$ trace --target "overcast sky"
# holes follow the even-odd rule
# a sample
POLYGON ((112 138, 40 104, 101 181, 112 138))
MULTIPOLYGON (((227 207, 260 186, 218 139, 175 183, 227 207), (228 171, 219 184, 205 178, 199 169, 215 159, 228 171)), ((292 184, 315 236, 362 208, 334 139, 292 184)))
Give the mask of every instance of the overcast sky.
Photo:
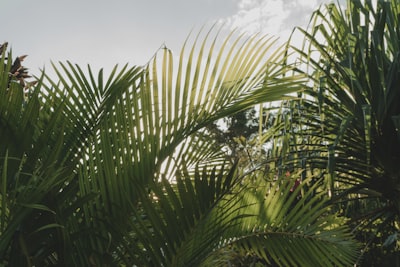
POLYGON ((116 64, 144 65, 160 47, 164 44, 173 50, 177 56, 184 41, 191 31, 197 32, 202 26, 216 23, 224 23, 224 27, 228 30, 235 28, 250 33, 260 32, 280 36, 284 41, 294 26, 306 26, 312 12, 322 4, 331 2, 327 0, 111 0, 0 0, 0 6, 2 22, 0 42, 8 41, 11 46, 14 56, 26 54, 30 56, 25 60, 25 65, 34 73, 42 67, 50 68, 50 61, 55 62, 69 60, 82 66, 89 64, 96 69, 102 67, 110 68, 116 64))

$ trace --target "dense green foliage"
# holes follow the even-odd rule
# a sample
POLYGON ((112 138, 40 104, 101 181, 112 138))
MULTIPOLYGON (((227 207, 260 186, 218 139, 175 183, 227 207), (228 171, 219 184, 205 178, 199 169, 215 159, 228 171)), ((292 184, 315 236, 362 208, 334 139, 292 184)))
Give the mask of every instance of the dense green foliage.
POLYGON ((303 171, 309 176, 323 177, 326 181, 326 189, 337 210, 342 214, 351 219, 349 223, 357 237, 364 245, 363 252, 358 261, 359 264, 367 266, 400 266, 400 256, 398 236, 400 224, 400 136, 399 132, 400 98, 400 24, 400 3, 396 1, 362 1, 352 0, 347 2, 346 10, 342 9, 335 4, 331 4, 316 11, 313 15, 309 30, 297 29, 304 37, 303 47, 292 47, 299 60, 299 72, 308 74, 310 79, 309 88, 301 93, 298 100, 284 102, 279 112, 277 125, 283 135, 277 137, 275 142, 285 144, 279 154, 289 168, 303 171))
POLYGON ((399 122, 400 3, 378 0, 377 6, 368 1, 349 0, 346 12, 333 3, 314 12, 309 30, 297 29, 304 37, 304 47, 276 47, 273 39, 255 35, 248 39, 233 33, 223 39, 212 30, 186 42, 176 62, 169 49, 163 47, 145 67, 115 67, 106 78, 103 71, 95 75, 89 67, 85 70, 68 62, 54 65, 55 77, 48 77, 45 72, 33 84, 26 81, 29 77, 21 63, 24 57, 13 58, 13 54, 2 45, 0 66, 0 266, 350 266, 356 264, 392 265, 399 262, 398 240, 400 203, 399 174, 400 147, 399 122), (252 111, 255 107, 281 100, 282 106, 252 111), (228 123, 225 130, 218 129, 215 124, 225 118, 228 123), (300 62, 288 64, 293 56, 300 62))

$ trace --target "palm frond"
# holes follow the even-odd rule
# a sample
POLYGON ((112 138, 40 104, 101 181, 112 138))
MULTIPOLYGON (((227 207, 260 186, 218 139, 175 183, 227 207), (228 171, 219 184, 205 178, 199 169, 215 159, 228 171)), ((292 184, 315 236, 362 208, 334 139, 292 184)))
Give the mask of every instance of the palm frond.
POLYGON ((280 131, 288 133, 289 147, 282 156, 287 159, 286 163, 293 168, 302 168, 307 165, 307 172, 325 171, 327 193, 331 195, 333 201, 339 201, 338 208, 346 211, 348 216, 370 220, 386 224, 390 221, 398 220, 398 195, 399 172, 398 167, 399 151, 398 135, 396 129, 396 117, 400 110, 397 104, 399 100, 399 83, 398 44, 400 28, 398 23, 399 5, 398 1, 366 1, 348 0, 346 11, 333 3, 319 9, 313 14, 309 29, 297 29, 304 37, 304 47, 291 47, 302 60, 302 72, 308 72, 310 79, 310 88, 300 95, 303 99, 284 103, 286 113, 278 123, 280 131), (371 209, 377 210, 375 216, 362 216, 369 213, 371 209), (284 123, 285 116, 290 123, 284 123))
MULTIPOLYGON (((261 225, 256 215, 260 214, 268 222, 288 219, 281 214, 273 212, 273 205, 287 208, 296 198, 291 198, 287 203, 271 196, 267 214, 245 209, 264 202, 265 194, 244 202, 246 188, 241 183, 252 179, 237 175, 235 166, 225 163, 219 146, 207 135, 206 126, 228 115, 248 108, 255 104, 289 98, 290 94, 301 90, 304 75, 290 75, 293 68, 284 64, 285 54, 283 47, 273 51, 274 40, 270 38, 255 36, 247 39, 234 33, 225 38, 218 50, 219 33, 212 37, 212 30, 203 37, 199 34, 191 45, 187 42, 181 52, 176 72, 172 52, 166 48, 161 50, 149 64, 143 67, 115 67, 106 81, 102 70, 96 76, 88 66, 87 72, 68 62, 53 66, 57 76, 54 80, 44 73, 26 101, 20 83, 0 88, 0 124, 0 137, 11 141, 0 144, 1 204, 0 224, 2 237, 0 251, 4 263, 22 266, 62 264, 70 266, 83 266, 105 264, 184 266, 205 264, 213 253, 240 240, 241 250, 253 250, 257 241, 244 238, 253 232, 239 228, 244 222, 250 227, 261 225), (32 133, 29 137, 19 129, 32 133)), ((307 261, 290 259, 288 254, 278 249, 271 254, 259 254, 263 259, 294 263, 307 261)), ((307 223, 305 219, 288 212, 290 227, 294 229, 296 223, 307 223)), ((7 70, 13 66, 0 63, 1 76, 0 85, 4 86, 7 70)), ((321 249, 321 255, 326 256, 326 246, 312 243, 306 250, 321 249)), ((315 207, 302 203, 317 215, 324 209, 320 204, 315 207)), ((350 253, 341 260, 335 257, 331 261, 337 264, 351 261, 350 253)), ((347 237, 339 227, 338 238, 347 237)), ((310 232, 328 229, 315 226, 310 232)), ((325 222, 336 229, 334 220, 325 222)), ((280 228, 270 227, 272 232, 280 228)))
MULTIPOLYGON (((294 182, 293 177, 283 176, 273 181, 267 180, 259 181, 243 192, 241 205, 247 203, 243 216, 237 225, 241 230, 239 235, 231 236, 227 235, 224 245, 214 253, 218 255, 221 251, 232 250, 243 257, 249 254, 268 265, 287 266, 348 266, 355 262, 358 252, 358 246, 354 241, 349 229, 344 224, 344 219, 339 217, 335 214, 330 213, 330 208, 327 204, 328 199, 319 188, 323 182, 322 180, 308 179, 299 184, 294 182)), ((211 254, 210 260, 219 261, 224 257, 213 258, 211 254)), ((219 262, 223 266, 227 261, 219 262)))

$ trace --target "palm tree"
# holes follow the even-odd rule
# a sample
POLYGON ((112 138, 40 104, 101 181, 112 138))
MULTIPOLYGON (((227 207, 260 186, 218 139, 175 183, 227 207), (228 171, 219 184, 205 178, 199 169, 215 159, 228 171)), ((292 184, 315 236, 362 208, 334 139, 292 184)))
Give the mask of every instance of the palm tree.
POLYGON ((55 65, 56 79, 47 76, 44 71, 38 83, 29 89, 28 99, 24 102, 23 87, 17 82, 8 83, 12 55, 2 55, 0 65, 0 170, 1 180, 0 203, 0 257, 3 265, 16 266, 225 266, 234 262, 237 255, 280 265, 303 265, 344 266, 354 261, 358 248, 341 219, 327 213, 326 198, 320 194, 314 195, 314 190, 305 190, 300 201, 296 197, 302 186, 293 195, 290 179, 272 180, 269 174, 254 169, 246 172, 225 161, 219 145, 207 134, 206 126, 230 114, 244 110, 258 103, 277 100, 300 89, 303 81, 302 76, 287 75, 291 68, 284 65, 284 52, 282 48, 271 51, 275 41, 270 38, 254 36, 248 39, 231 33, 217 50, 218 39, 211 30, 204 37, 199 34, 186 54, 186 43, 180 55, 176 73, 171 51, 163 47, 145 67, 115 67, 106 80, 102 70, 95 76, 89 66, 86 72, 79 67, 70 63, 55 65))
POLYGON ((326 179, 326 190, 340 212, 351 218, 351 224, 360 241, 364 243, 364 263, 369 266, 376 264, 380 266, 399 264, 399 257, 397 235, 399 231, 400 199, 400 137, 399 133, 400 95, 400 81, 399 54, 400 26, 399 22, 400 6, 399 1, 369 1, 349 0, 345 11, 336 4, 330 4, 315 11, 311 20, 309 29, 297 29, 304 37, 303 47, 292 47, 299 60, 299 72, 310 74, 310 88, 299 94, 299 100, 285 102, 280 110, 281 118, 274 131, 285 133, 275 140, 282 144, 280 152, 286 163, 302 170, 304 174, 322 176, 326 179), (388 256, 382 255, 389 252, 393 253, 388 256))

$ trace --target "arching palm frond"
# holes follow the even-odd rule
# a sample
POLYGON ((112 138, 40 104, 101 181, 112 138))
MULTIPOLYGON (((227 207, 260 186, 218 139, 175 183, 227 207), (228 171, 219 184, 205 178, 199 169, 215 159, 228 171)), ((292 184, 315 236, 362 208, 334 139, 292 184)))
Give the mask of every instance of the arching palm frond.
MULTIPOLYGON (((11 65, 8 60, 6 64, 1 64, 1 94, 4 96, 0 102, 1 116, 1 129, 0 134, 4 140, 1 144, 1 161, 2 183, 1 201, 2 199, 0 253, 4 264, 16 266, 49 265, 55 262, 69 263, 76 256, 69 256, 77 235, 75 231, 83 230, 79 212, 84 204, 96 195, 79 195, 79 181, 76 177, 78 167, 84 154, 88 139, 97 132, 105 108, 100 106, 109 106, 118 90, 112 90, 111 96, 106 97, 102 94, 111 94, 106 90, 99 92, 99 96, 93 97, 92 89, 88 86, 77 90, 77 81, 72 81, 70 86, 65 86, 66 81, 61 79, 62 86, 51 81, 43 76, 33 88, 23 88, 20 83, 8 82, 11 65), (42 80, 48 81, 53 86, 46 86, 42 80), (72 228, 67 222, 73 222, 77 229, 72 228), (79 96, 83 96, 85 102, 79 101, 79 96)), ((119 77, 117 81, 110 78, 107 86, 116 89, 126 83, 119 77)), ((126 79, 133 77, 139 68, 133 68, 126 72, 126 79)), ((6 62, 4 55, 1 62, 6 62)), ((10 53, 7 58, 12 58, 10 53)))
POLYGON ((249 257, 250 263, 260 261, 269 266, 348 266, 355 262, 359 247, 355 242, 343 218, 331 213, 326 195, 319 189, 324 180, 316 177, 307 179, 298 184, 298 174, 289 176, 285 175, 271 179, 267 176, 253 185, 252 189, 243 191, 243 200, 250 205, 246 208, 246 214, 251 216, 244 217, 239 225, 242 231, 240 235, 232 236, 227 243, 231 245, 233 249, 249 257))
MULTIPOLYGON (((383 234, 385 238, 380 241, 375 238, 378 250, 384 251, 382 245, 387 237, 393 237, 392 233, 398 231, 399 216, 399 147, 398 122, 400 93, 399 86, 399 44, 400 30, 399 21, 400 7, 398 1, 365 1, 349 0, 345 11, 336 4, 330 4, 314 13, 308 30, 298 29, 304 35, 304 46, 300 48, 293 48, 301 57, 311 80, 311 89, 307 90, 300 101, 288 103, 285 108, 286 112, 283 116, 281 131, 287 130, 287 140, 290 145, 285 157, 294 165, 301 168, 306 166, 309 174, 317 170, 326 172, 326 184, 333 200, 344 203, 338 206, 344 210, 346 215, 353 218, 355 227, 366 226, 373 234, 359 232, 367 247, 374 238, 383 234), (377 226, 369 228, 372 224, 377 226)), ((384 260, 373 256, 371 260, 384 260)))
MULTIPOLYGON (((121 265, 168 266, 207 265, 212 253, 233 244, 231 240, 242 240, 240 251, 269 248, 257 241, 259 237, 244 238, 243 233, 250 235, 248 229, 242 230, 241 225, 261 225, 258 211, 245 209, 251 205, 264 202, 264 194, 244 202, 246 187, 242 188, 241 182, 252 179, 237 174, 235 167, 225 163, 220 149, 207 134, 206 126, 227 115, 247 108, 255 104, 281 99, 302 88, 302 76, 287 75, 292 69, 284 64, 283 49, 272 50, 274 42, 270 39, 229 35, 217 50, 218 35, 210 41, 212 30, 201 43, 199 34, 187 55, 183 48, 176 72, 171 51, 163 48, 147 66, 112 70, 108 79, 104 80, 102 70, 96 77, 89 67, 87 72, 69 62, 55 66, 56 79, 45 75, 31 92, 28 101, 24 102, 21 85, 3 86, 10 66, 1 69, 0 92, 5 97, 0 99, 0 131, 0 136, 11 142, 1 143, 1 173, 0 255, 4 264, 19 266, 51 266, 57 264, 69 266, 104 266, 121 265)), ((303 263, 307 260, 292 260, 282 247, 263 259, 279 262, 303 263)), ((336 251, 341 253, 340 240, 348 237, 344 229, 338 227, 338 240, 331 239, 339 247, 336 251)), ((287 205, 294 202, 271 198, 270 213, 275 205, 287 205)), ((350 261, 351 257, 345 255, 331 260, 339 265, 350 261)), ((309 250, 320 249, 323 256, 329 245, 307 245, 309 250)), ((290 216, 297 218, 287 222, 292 226, 301 221, 292 212, 290 216)), ((267 227, 269 233, 281 228, 267 227)), ((354 252, 352 243, 348 245, 352 256, 354 252)), ((282 216, 269 218, 278 222, 282 216)), ((329 221, 331 227, 336 229, 334 221, 329 221)), ((323 229, 316 226, 310 232, 323 229)), ((312 207, 303 203, 306 209, 312 207)))
MULTIPOLYGON (((170 50, 163 49, 155 57, 140 75, 139 80, 130 84, 126 91, 120 95, 103 125, 89 142, 90 146, 86 150, 88 154, 80 175, 83 196, 93 191, 99 191, 102 199, 113 204, 107 210, 120 219, 122 228, 124 220, 126 229, 130 228, 131 218, 127 215, 133 212, 131 207, 141 201, 142 190, 152 190, 151 184, 167 179, 173 182, 176 178, 175 174, 182 174, 182 166, 186 168, 202 165, 224 170, 223 154, 214 141, 206 135, 205 126, 229 114, 246 108, 253 104, 276 99, 299 89, 301 85, 298 77, 283 78, 284 73, 291 70, 276 61, 283 53, 279 51, 271 54, 269 62, 265 57, 271 48, 271 40, 252 38, 244 41, 242 36, 235 39, 232 48, 228 46, 231 36, 225 40, 214 62, 213 57, 217 39, 213 40, 207 52, 207 36, 196 54, 196 41, 189 53, 187 60, 183 49, 176 74, 173 65, 174 60, 170 50), (208 60, 203 63, 204 57, 208 60), (223 51, 228 51, 226 56, 223 51)), ((93 218, 98 212, 98 205, 92 204, 96 206, 88 210, 93 218)), ((107 240, 109 235, 105 230, 100 239, 107 240)), ((98 252, 104 253, 105 245, 98 252)), ((97 225, 93 219, 93 225, 97 225)))

